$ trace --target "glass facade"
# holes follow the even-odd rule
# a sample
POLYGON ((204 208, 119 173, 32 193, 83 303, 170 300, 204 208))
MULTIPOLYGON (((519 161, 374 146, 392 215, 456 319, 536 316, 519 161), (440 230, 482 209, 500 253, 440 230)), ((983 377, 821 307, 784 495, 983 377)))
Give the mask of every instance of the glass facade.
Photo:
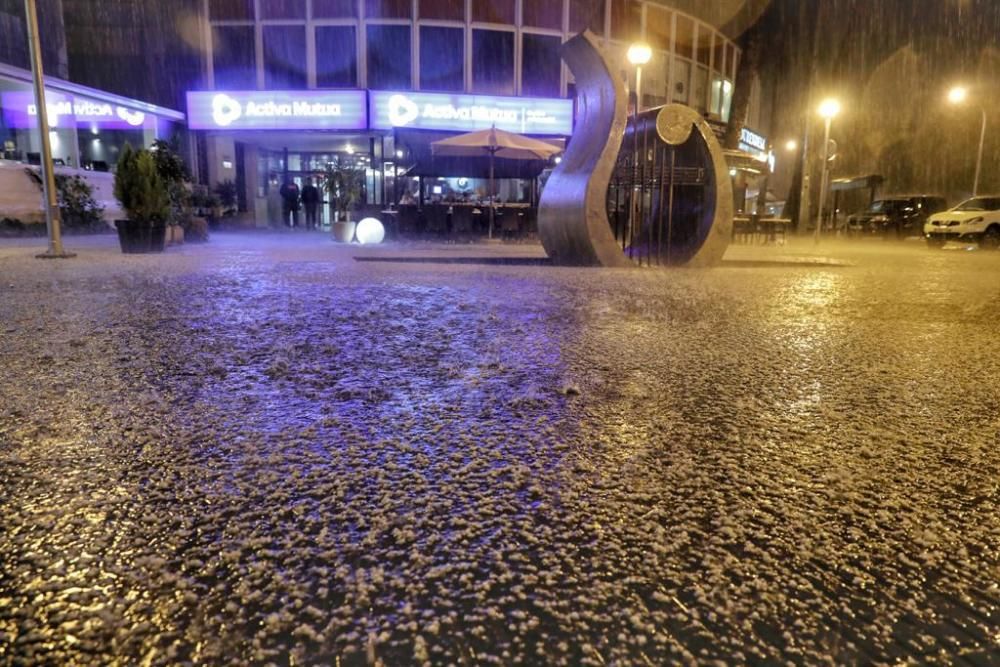
POLYGON ((461 91, 464 87, 464 31, 460 28, 433 26, 421 26, 420 31, 420 89, 431 91, 461 91))
MULTIPOLYGON (((178 114, 165 109, 151 110, 148 105, 91 89, 57 87, 53 84, 46 86, 47 104, 59 113, 50 114, 51 130, 49 136, 53 159, 56 165, 98 171, 109 171, 117 161, 119 153, 127 142, 134 147, 148 146, 157 138, 169 139, 184 134, 185 130, 178 114)), ((20 79, 0 74, 0 159, 39 165, 41 150, 37 117, 31 110, 35 104, 30 71, 22 71, 20 79)))
POLYGON ((711 25, 670 7, 667 0, 208 0, 210 85, 217 89, 335 88, 410 89, 538 96, 571 96, 573 79, 558 57, 557 45, 584 29, 593 30, 620 59, 622 76, 629 76, 632 70, 624 56, 628 43, 644 39, 653 49, 653 60, 644 71, 644 99, 654 103, 676 100, 721 118, 727 117, 739 54, 737 46, 711 25))

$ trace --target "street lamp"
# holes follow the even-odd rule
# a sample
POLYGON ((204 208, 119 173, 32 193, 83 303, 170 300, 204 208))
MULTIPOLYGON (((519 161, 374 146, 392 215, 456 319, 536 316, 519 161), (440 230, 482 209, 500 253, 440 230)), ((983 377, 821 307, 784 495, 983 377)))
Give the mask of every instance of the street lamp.
POLYGON ((785 149, 789 152, 793 152, 797 150, 798 144, 793 138, 785 143, 785 149))
POLYGON ((832 97, 822 100, 818 108, 818 112, 825 122, 821 179, 818 217, 815 229, 815 242, 819 243, 827 190, 827 186, 829 163, 829 149, 831 125, 833 118, 838 115, 841 109, 840 102, 832 97))
MULTIPOLYGON (((981 106, 981 127, 972 195, 976 196, 978 192, 978 188, 981 170, 981 164, 984 144, 986 125, 986 115, 985 108, 981 106)), ((959 105, 964 103, 968 96, 968 89, 963 86, 956 86, 949 90, 947 98, 950 103, 954 105, 959 105)))
POLYGON ((643 43, 634 43, 629 48, 627 52, 627 58, 631 64, 636 67, 636 79, 635 94, 636 96, 635 109, 637 113, 641 103, 641 74, 642 66, 646 64, 650 61, 652 54, 650 47, 643 43))
POLYGON ((650 61, 652 54, 650 47, 643 43, 634 43, 629 47, 626 55, 628 60, 636 68, 635 89, 635 101, 633 109, 633 126, 632 130, 633 146, 632 185, 629 212, 629 226, 627 233, 623 235, 623 249, 627 239, 628 244, 631 245, 633 232, 636 228, 637 209, 640 207, 639 198, 636 191, 639 178, 638 160, 639 156, 638 147, 638 117, 641 101, 641 76, 642 66, 650 61))

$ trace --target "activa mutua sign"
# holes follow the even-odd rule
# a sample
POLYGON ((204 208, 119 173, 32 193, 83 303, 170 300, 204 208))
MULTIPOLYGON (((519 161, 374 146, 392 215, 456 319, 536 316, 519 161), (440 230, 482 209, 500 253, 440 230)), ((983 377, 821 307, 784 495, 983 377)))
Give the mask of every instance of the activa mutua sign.
MULTIPOLYGON (((55 128, 75 125, 87 125, 108 129, 124 129, 143 128, 150 118, 142 111, 106 102, 71 96, 46 89, 46 98, 47 118, 50 126, 55 128)), ((9 127, 20 128, 36 128, 38 111, 32 92, 22 91, 4 92, 0 97, 6 123, 9 127)))
POLYGON ((474 131, 494 126, 504 130, 525 134, 569 135, 572 131, 573 107, 571 100, 414 92, 371 91, 369 95, 370 126, 374 129, 412 128, 417 129, 461 131, 474 131))
POLYGON ((192 129, 224 129, 228 130, 255 129, 365 129, 367 125, 366 94, 361 90, 339 91, 251 91, 187 92, 188 126, 192 129))
POLYGON ((235 91, 187 92, 188 127, 198 130, 236 130, 259 129, 290 130, 345 130, 406 128, 462 132, 486 129, 492 126, 518 133, 544 135, 568 135, 572 133, 573 103, 569 99, 511 97, 396 91, 334 90, 308 90, 304 91, 235 91))

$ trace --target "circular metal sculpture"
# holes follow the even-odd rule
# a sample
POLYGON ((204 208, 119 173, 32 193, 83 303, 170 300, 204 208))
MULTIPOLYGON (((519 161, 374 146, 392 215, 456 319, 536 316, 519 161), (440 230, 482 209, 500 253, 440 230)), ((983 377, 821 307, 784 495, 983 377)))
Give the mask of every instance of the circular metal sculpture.
POLYGON ((694 110, 682 105, 670 105, 644 112, 630 122, 626 114, 627 90, 593 35, 586 31, 565 44, 563 54, 576 80, 578 100, 577 126, 562 161, 552 173, 542 194, 539 212, 539 236, 548 255, 559 264, 625 266, 636 264, 708 266, 720 260, 731 236, 733 208, 731 186, 722 150, 710 127, 694 110))

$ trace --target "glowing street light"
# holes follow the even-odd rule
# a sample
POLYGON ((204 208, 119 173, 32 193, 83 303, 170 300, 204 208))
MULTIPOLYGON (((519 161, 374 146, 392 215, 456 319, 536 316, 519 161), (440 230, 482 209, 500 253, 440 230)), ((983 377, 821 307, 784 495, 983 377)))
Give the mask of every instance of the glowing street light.
POLYGON ((641 103, 641 74, 642 66, 648 63, 653 55, 651 49, 647 44, 641 43, 634 43, 628 48, 627 55, 627 59, 632 65, 636 67, 636 84, 635 88, 636 100, 636 111, 638 111, 641 103))
POLYGON ((823 219, 823 214, 827 192, 827 187, 829 164, 829 149, 831 125, 832 121, 841 111, 841 103, 834 98, 826 98, 819 105, 818 112, 825 122, 825 131, 823 149, 822 173, 821 178, 818 217, 815 228, 815 242, 819 243, 823 219))
POLYGON ((827 98, 821 102, 818 108, 818 112, 820 116, 829 121, 839 114, 841 110, 841 106, 839 101, 833 98, 827 98))
POLYGON ((798 147, 797 143, 793 138, 785 143, 785 147, 786 151, 791 152, 795 152, 798 147))
MULTIPOLYGON (((986 115, 985 108, 981 106, 981 128, 974 179, 972 194, 976 196, 978 192, 978 188, 980 177, 986 127, 986 115)), ((963 86, 955 86, 949 90, 947 97, 948 101, 954 105, 958 105, 962 104, 967 100, 968 94, 968 89, 963 86)))

